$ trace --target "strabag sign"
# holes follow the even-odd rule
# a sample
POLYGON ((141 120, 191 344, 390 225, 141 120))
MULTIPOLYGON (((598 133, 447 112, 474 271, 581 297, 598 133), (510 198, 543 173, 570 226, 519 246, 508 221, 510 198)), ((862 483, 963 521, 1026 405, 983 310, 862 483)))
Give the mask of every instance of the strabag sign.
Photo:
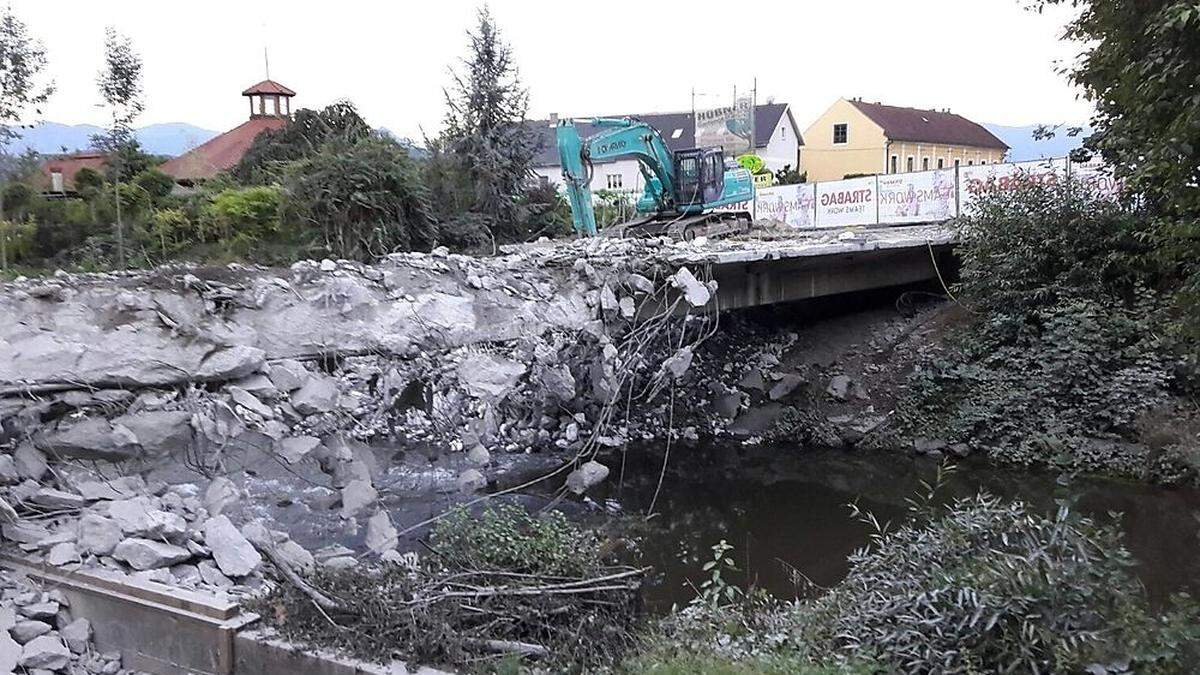
POLYGON ((1025 162, 969 166, 959 166, 959 215, 969 215, 978 194, 990 189, 997 189, 1003 191, 1012 190, 1024 184, 1032 183, 1058 183, 1066 180, 1068 163, 1066 158, 1060 158, 1025 162))
POLYGON ((938 170, 912 173, 884 175, 878 176, 878 223, 885 224, 920 223, 945 220, 956 216, 956 183, 953 169, 938 170))
POLYGON ((827 183, 816 183, 816 196, 815 223, 820 227, 873 224, 877 223, 876 198, 876 177, 872 176, 827 183))

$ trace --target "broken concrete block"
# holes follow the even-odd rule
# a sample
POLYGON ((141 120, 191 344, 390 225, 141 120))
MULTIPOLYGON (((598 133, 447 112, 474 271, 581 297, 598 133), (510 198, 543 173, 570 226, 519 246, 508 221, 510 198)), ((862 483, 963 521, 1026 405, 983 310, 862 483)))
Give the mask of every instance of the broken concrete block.
POLYGON ((284 438, 279 442, 278 449, 280 455, 290 464, 295 464, 300 462, 321 444, 321 440, 313 436, 298 436, 296 437, 284 438))
POLYGON ((181 536, 186 530, 186 521, 179 515, 160 510, 156 506, 156 502, 152 498, 144 496, 110 502, 108 508, 108 514, 121 528, 125 534, 137 537, 172 538, 181 536))
POLYGON ((75 562, 79 562, 80 558, 76 544, 72 542, 62 542, 53 546, 47 555, 47 563, 54 566, 60 566, 75 562))
POLYGON ((460 363, 457 369, 458 378, 470 396, 491 401, 502 401, 525 373, 527 369, 523 363, 496 355, 476 352, 469 355, 460 363))
POLYGON ((24 479, 29 479, 37 481, 41 480, 49 468, 45 455, 32 444, 24 441, 16 449, 13 454, 13 460, 19 476, 24 479))
POLYGON ((68 624, 60 630, 60 636, 64 641, 70 651, 76 654, 82 654, 86 652, 92 636, 92 630, 90 622, 84 618, 78 618, 68 624))
POLYGON ((223 476, 217 476, 211 481, 204 494, 203 504, 210 516, 218 516, 228 507, 240 500, 240 492, 232 480, 223 476))
POLYGON ((837 375, 831 379, 830 383, 825 392, 838 401, 845 401, 847 400, 852 382, 851 378, 845 375, 837 375))
POLYGON ((467 454, 467 460, 472 464, 479 467, 487 466, 491 460, 490 452, 482 444, 477 444, 469 450, 467 454))
POLYGON ((234 345, 209 354, 197 369, 194 375, 194 379, 202 381, 227 381, 247 376, 261 369, 264 363, 264 353, 262 349, 240 345, 234 345))
POLYGON ((662 365, 662 371, 677 380, 684 375, 690 367, 693 359, 693 352, 691 346, 686 346, 676 351, 673 355, 665 360, 662 365))
POLYGON ((687 267, 681 267, 671 278, 672 285, 679 289, 685 300, 691 307, 700 307, 705 305, 711 300, 711 293, 708 287, 694 276, 687 267))
POLYGON ((460 491, 465 494, 469 494, 481 491, 486 488, 487 484, 486 478, 479 470, 471 468, 461 472, 457 479, 457 486, 460 491))
POLYGON ((22 653, 22 646, 12 638, 7 630, 0 630, 0 673, 15 673, 22 653))
POLYGON ((185 450, 192 444, 194 433, 191 423, 191 413, 184 411, 146 411, 119 416, 114 422, 128 429, 146 454, 153 457, 160 457, 185 450))
POLYGON ((34 435, 34 443, 41 450, 55 456, 88 460, 100 460, 119 461, 134 458, 141 453, 137 438, 130 430, 119 423, 114 424, 103 418, 85 418, 75 423, 60 422, 52 429, 42 431, 34 435))
POLYGON ((398 543, 398 532, 392 523, 388 513, 383 510, 378 510, 368 521, 365 543, 369 550, 379 555, 387 551, 396 549, 398 543))
POLYGON ((137 537, 124 540, 116 546, 112 554, 114 558, 128 564, 136 570, 147 570, 168 567, 188 560, 193 556, 187 549, 174 545, 137 537))
POLYGON ((272 384, 279 390, 283 392, 291 392, 301 388, 310 376, 308 369, 299 361, 285 359, 269 365, 269 377, 272 384))
POLYGON ((86 505, 86 500, 80 495, 48 487, 42 487, 28 500, 35 504, 52 509, 78 509, 86 505))
POLYGON ((40 636, 47 634, 52 630, 52 626, 46 622, 29 619, 17 621, 9 631, 12 637, 20 644, 25 644, 40 636))
POLYGON ((315 375, 308 378, 304 385, 292 394, 291 404, 297 412, 303 415, 311 415, 329 412, 336 409, 340 398, 340 394, 335 382, 330 378, 315 375))
POLYGON ((588 461, 570 473, 566 481, 567 488, 576 494, 582 494, 588 489, 605 480, 609 474, 609 467, 595 461, 588 461))
POLYGON ((212 551, 213 558, 222 573, 230 577, 240 577, 248 575, 262 563, 261 555, 225 515, 209 518, 204 524, 203 529, 206 546, 212 551))
POLYGON ((279 390, 266 375, 260 373, 256 373, 235 382, 236 386, 254 396, 260 399, 273 399, 279 396, 279 390))
POLYGON ((197 569, 203 582, 208 585, 221 589, 231 588, 235 583, 224 575, 213 562, 206 560, 202 560, 197 563, 197 569))
POLYGON ((18 611, 21 615, 34 620, 53 620, 58 613, 60 606, 58 602, 51 600, 31 603, 21 606, 18 611))
POLYGON ((120 477, 106 481, 89 481, 81 482, 76 486, 83 498, 89 501, 111 500, 118 500, 130 498, 143 494, 146 490, 145 482, 139 475, 120 477))
POLYGON ((21 477, 17 469, 15 461, 11 455, 5 454, 0 456, 0 485, 11 485, 19 482, 21 477))
POLYGON ((5 523, 0 527, 0 531, 5 539, 21 544, 35 545, 50 535, 49 531, 43 527, 32 523, 21 521, 23 522, 15 522, 5 523))
POLYGON ((640 274, 632 273, 627 280, 628 285, 637 292, 643 294, 649 294, 654 292, 655 288, 654 283, 648 278, 640 274))
POLYGON ((79 551, 85 554, 104 555, 109 555, 122 539, 124 534, 119 524, 113 520, 94 513, 84 513, 78 524, 78 532, 76 544, 79 551))
POLYGON ((70 651, 58 637, 44 635, 33 640, 24 646, 17 664, 27 669, 43 669, 53 671, 58 671, 64 669, 70 661, 70 651))
POLYGON ((636 315, 636 305, 634 299, 628 295, 624 297, 620 298, 619 305, 620 312, 623 317, 628 320, 634 319, 636 315))
POLYGON ((771 388, 768 395, 771 401, 777 401, 785 398, 792 394, 800 385, 804 384, 804 379, 799 375, 792 373, 785 373, 780 378, 771 388))
POLYGON ((356 479, 348 482, 341 491, 342 501, 342 507, 341 511, 342 517, 349 519, 354 517, 364 508, 374 503, 378 497, 378 493, 369 480, 356 479))
POLYGON ((240 387, 232 385, 226 388, 231 398, 236 404, 265 419, 269 419, 274 417, 274 413, 270 407, 266 405, 254 395, 240 387))

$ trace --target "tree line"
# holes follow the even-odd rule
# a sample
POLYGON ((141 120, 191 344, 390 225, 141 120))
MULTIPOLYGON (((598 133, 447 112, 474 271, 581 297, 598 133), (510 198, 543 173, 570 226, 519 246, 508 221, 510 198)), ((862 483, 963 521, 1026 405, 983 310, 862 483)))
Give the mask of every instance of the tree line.
POLYGON ((33 154, 15 155, 6 150, 26 116, 38 114, 55 89, 44 77, 48 60, 44 48, 9 7, 0 16, 0 177, 0 267, 11 274, 41 268, 107 269, 154 265, 173 258, 216 263, 238 260, 275 264, 322 256, 370 260, 389 253, 445 246, 464 251, 493 252, 502 244, 558 236, 570 232, 570 209, 554 187, 531 171, 538 140, 526 124, 528 92, 521 82, 510 50, 486 6, 468 33, 468 53, 458 68, 451 68, 441 133, 425 139, 424 151, 371 127, 350 101, 337 101, 320 110, 299 109, 283 127, 262 133, 234 169, 182 190, 157 167, 167 158, 149 155, 139 144, 132 126, 145 107, 141 59, 130 39, 112 27, 106 28, 105 55, 97 76, 97 91, 110 120, 105 131, 90 141, 107 158, 102 171, 83 167, 74 176, 75 199, 53 198, 35 187, 41 158, 33 154))

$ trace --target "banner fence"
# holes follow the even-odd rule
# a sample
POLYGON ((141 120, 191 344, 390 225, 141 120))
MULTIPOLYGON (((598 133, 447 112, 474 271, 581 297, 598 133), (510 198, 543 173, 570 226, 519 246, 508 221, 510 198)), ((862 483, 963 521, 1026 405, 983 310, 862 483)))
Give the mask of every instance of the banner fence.
POLYGON ((756 189, 754 202, 726 207, 735 210, 751 210, 754 219, 772 220, 798 229, 832 228, 859 225, 897 225, 940 222, 969 212, 979 193, 991 188, 1012 189, 1032 181, 1050 183, 1076 179, 1102 196, 1115 199, 1121 194, 1124 184, 1100 163, 1071 163, 1066 157, 1034 161, 965 166, 927 171, 880 175, 835 181, 778 186, 756 189))

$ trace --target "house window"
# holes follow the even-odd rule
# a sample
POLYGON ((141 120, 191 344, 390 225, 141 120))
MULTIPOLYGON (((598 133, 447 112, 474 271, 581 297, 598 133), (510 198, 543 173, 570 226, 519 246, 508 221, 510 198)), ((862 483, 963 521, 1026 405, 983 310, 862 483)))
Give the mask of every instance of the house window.
POLYGON ((781 134, 781 140, 785 140, 786 142, 786 128, 785 126, 780 128, 781 134))
POLYGON ((955 159, 954 162, 954 167, 957 169, 960 165, 960 159, 955 159))
POLYGON ((906 172, 910 172, 914 171, 914 156, 908 156, 906 162, 906 172))
POLYGON ((64 192, 64 183, 62 171, 55 171, 50 173, 51 181, 51 192, 59 193, 64 192))
POLYGON ((619 189, 623 187, 623 178, 621 174, 607 174, 606 177, 607 189, 619 189))
POLYGON ((848 142, 848 125, 844 123, 840 124, 835 124, 833 127, 833 143, 838 144, 844 144, 848 142))
POLYGON ((922 170, 926 170, 925 171, 929 170, 930 163, 928 157, 924 157, 923 159, 922 157, 922 170))
POLYGON ((944 160, 943 158, 939 158, 937 159, 937 163, 936 165, 939 170, 944 168, 944 160))
POLYGON ((985 165, 987 164, 987 160, 981 160, 980 163, 981 165, 985 165))
POLYGON ((972 160, 968 160, 967 164, 969 165, 967 166, 972 166, 974 165, 974 161, 972 160))
POLYGON ((890 173, 898 173, 898 155, 891 155, 890 160, 890 173))

